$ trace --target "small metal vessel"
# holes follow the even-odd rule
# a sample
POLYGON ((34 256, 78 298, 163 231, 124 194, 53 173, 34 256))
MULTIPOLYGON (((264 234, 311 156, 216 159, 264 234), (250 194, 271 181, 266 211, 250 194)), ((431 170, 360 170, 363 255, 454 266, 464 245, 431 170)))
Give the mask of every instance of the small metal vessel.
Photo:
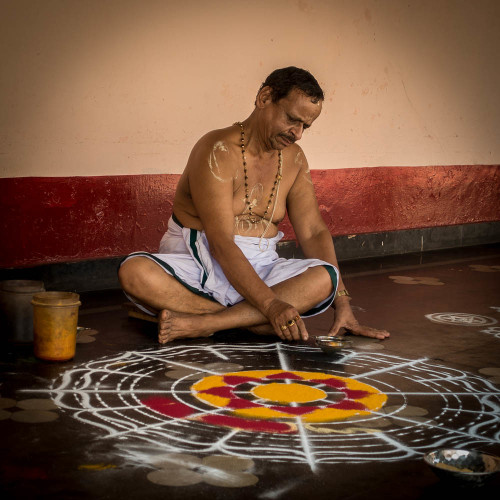
POLYGON ((439 449, 424 455, 424 460, 432 469, 435 474, 442 479, 449 481, 461 486, 466 486, 470 487, 481 486, 485 483, 500 471, 500 458, 493 455, 486 454, 478 451, 472 451, 457 449, 439 449))
POLYGON ((346 348, 352 347, 352 341, 347 340, 343 337, 331 336, 316 336, 315 341, 316 345, 322 349, 326 354, 336 353, 346 348))

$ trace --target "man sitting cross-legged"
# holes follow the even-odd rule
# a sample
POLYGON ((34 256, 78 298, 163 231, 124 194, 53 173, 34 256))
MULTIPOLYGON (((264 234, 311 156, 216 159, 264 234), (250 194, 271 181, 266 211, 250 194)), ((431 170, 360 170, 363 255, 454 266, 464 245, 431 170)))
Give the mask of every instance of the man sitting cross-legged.
POLYGON ((257 95, 253 112, 247 119, 226 128, 210 132, 200 139, 194 147, 176 190, 172 216, 157 255, 138 251, 124 259, 119 270, 119 278, 126 295, 144 311, 158 316, 158 331, 160 344, 186 337, 204 337, 220 330, 243 328, 262 334, 275 334, 284 340, 307 340, 308 333, 302 318, 323 312, 333 304, 336 314, 329 334, 336 335, 343 326, 354 334, 383 339, 389 336, 389 332, 359 325, 350 307, 350 298, 341 278, 331 236, 320 215, 306 158, 302 150, 296 143, 320 114, 324 98, 323 91, 309 72, 293 67, 273 71, 262 85, 257 95), (306 259, 281 259, 276 252, 276 245, 283 235, 277 226, 287 213, 306 259))

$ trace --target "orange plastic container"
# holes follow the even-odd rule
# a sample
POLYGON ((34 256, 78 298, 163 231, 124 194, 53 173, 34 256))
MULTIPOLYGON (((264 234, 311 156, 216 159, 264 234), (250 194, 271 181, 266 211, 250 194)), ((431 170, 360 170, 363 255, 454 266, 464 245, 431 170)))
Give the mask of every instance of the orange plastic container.
POLYGON ((37 358, 50 361, 64 361, 72 359, 75 354, 78 317, 78 309, 81 304, 78 294, 69 292, 42 292, 33 295, 33 310, 34 353, 37 358))

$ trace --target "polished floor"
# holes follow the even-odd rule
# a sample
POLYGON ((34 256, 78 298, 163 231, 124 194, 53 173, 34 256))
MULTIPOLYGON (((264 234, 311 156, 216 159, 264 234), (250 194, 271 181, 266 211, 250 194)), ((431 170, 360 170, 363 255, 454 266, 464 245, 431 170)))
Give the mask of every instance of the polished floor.
MULTIPOLYGON (((423 460, 424 454, 439 448, 456 448, 500 455, 500 246, 492 246, 344 263, 343 272, 359 322, 391 331, 391 339, 380 341, 350 336, 352 347, 331 355, 317 348, 312 337, 307 343, 283 343, 273 337, 259 337, 240 331, 218 332, 211 338, 157 345, 154 324, 128 316, 120 290, 82 294, 76 355, 71 362, 53 363, 36 360, 31 345, 2 344, 0 399, 0 489, 7 498, 77 499, 81 498, 264 499, 400 499, 439 498, 464 491, 462 486, 439 479, 423 460)), ((309 332, 314 336, 327 334, 333 311, 307 320, 309 332)), ((484 486, 464 493, 481 498, 497 497, 500 480, 498 475, 484 486)))

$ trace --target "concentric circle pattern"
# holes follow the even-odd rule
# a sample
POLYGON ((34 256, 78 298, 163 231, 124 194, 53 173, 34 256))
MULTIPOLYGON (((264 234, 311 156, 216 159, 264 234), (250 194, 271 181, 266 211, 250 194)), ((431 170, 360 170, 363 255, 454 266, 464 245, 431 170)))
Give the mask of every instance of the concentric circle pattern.
POLYGON ((485 450, 498 445, 500 436, 499 416, 500 402, 498 387, 487 378, 443 365, 426 358, 410 359, 379 352, 350 351, 338 358, 327 358, 314 347, 274 343, 171 346, 119 353, 72 368, 59 377, 46 392, 62 410, 69 412, 83 424, 95 426, 96 436, 109 440, 133 458, 140 448, 148 455, 165 453, 201 456, 216 454, 252 459, 305 464, 313 469, 324 463, 387 461, 421 457, 424 452, 441 447, 471 447, 485 450))

